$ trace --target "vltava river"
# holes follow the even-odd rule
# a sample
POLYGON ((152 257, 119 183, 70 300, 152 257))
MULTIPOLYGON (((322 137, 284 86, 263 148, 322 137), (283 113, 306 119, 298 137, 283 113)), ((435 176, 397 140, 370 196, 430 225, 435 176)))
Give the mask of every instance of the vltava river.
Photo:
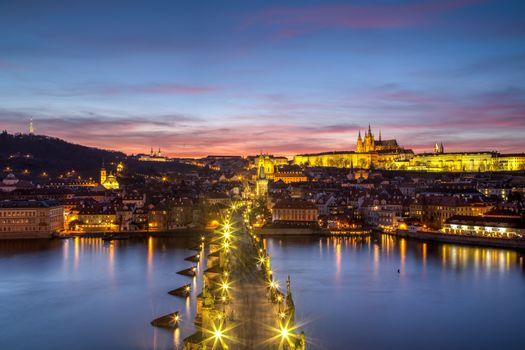
MULTIPOLYGON (((291 274, 296 309, 296 319, 302 322, 312 349, 521 349, 525 341, 525 275, 523 254, 508 250, 424 243, 385 236, 375 239, 273 238, 266 241, 276 275, 285 289, 286 275, 291 274)), ((195 252, 188 250, 195 240, 187 238, 151 238, 107 243, 97 239, 80 239, 22 242, 0 242, 0 349, 181 349, 181 340, 193 331, 192 323, 195 309, 195 293, 187 300, 167 295, 168 291, 189 282, 200 292, 202 279, 176 275, 177 271, 193 265, 183 259, 195 252), (182 315, 181 329, 174 332, 150 327, 149 322, 154 318, 179 309, 182 315)))

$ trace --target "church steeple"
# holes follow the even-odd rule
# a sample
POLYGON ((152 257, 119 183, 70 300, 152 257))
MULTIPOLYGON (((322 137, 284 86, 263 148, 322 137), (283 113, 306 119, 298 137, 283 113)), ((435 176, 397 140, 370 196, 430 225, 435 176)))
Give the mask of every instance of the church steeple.
POLYGON ((363 143, 360 130, 359 129, 358 135, 356 147, 356 152, 363 152, 363 143))

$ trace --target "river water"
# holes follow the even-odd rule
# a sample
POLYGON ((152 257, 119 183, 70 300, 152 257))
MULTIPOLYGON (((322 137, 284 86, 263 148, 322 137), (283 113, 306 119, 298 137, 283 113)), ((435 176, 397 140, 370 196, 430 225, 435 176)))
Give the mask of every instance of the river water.
MULTIPOLYGON (((311 238, 293 237, 267 239, 266 243, 275 274, 284 288, 287 275, 291 275, 297 320, 306 333, 310 349, 522 349, 525 343, 525 258, 522 253, 510 250, 419 242, 383 235, 376 238, 311 238)), ((194 245, 195 238, 154 238, 107 243, 97 239, 76 239, 64 240, 0 242, 0 349, 182 349, 182 339, 193 332, 192 322, 195 310, 195 292, 189 300, 170 296, 166 292, 189 282, 199 292, 203 265, 199 263, 197 279, 175 274, 180 270, 194 265, 183 258, 196 253, 188 248, 194 245), (152 319, 177 310, 182 313, 181 329, 174 332, 151 327, 149 323, 152 319)))

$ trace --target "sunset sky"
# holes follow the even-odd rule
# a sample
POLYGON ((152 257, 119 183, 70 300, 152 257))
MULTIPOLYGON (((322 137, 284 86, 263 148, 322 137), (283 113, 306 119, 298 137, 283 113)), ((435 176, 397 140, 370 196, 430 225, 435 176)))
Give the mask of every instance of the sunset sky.
POLYGON ((154 1, 49 1, 1 0, 0 8, 0 128, 13 132, 26 132, 31 115, 35 121, 36 132, 87 145, 136 153, 160 147, 171 156, 204 156, 210 154, 252 154, 262 151, 281 155, 338 150, 354 150, 358 129, 364 130, 370 122, 376 133, 381 129, 383 139, 396 138, 401 145, 418 151, 430 151, 434 143, 443 141, 446 151, 475 150, 498 150, 504 152, 525 152, 525 1, 430 0, 420 1, 154 1))

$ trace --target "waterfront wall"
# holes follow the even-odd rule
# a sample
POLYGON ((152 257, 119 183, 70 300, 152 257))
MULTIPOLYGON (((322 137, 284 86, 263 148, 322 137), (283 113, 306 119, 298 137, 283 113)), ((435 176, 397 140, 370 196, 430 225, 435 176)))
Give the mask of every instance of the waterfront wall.
POLYGON ((484 246, 519 249, 525 249, 525 240, 513 239, 503 239, 458 235, 444 234, 440 232, 423 232, 419 231, 415 232, 403 230, 398 230, 396 233, 397 236, 429 241, 434 241, 444 243, 449 243, 484 246))
POLYGON ((327 235, 331 233, 327 230, 310 228, 268 228, 256 228, 253 230, 256 234, 265 236, 276 235, 290 236, 295 235, 327 235))
POLYGON ((40 232, 36 231, 32 232, 25 232, 21 231, 23 232, 0 232, 0 240, 6 240, 27 239, 49 239, 52 237, 52 233, 48 232, 40 232))

